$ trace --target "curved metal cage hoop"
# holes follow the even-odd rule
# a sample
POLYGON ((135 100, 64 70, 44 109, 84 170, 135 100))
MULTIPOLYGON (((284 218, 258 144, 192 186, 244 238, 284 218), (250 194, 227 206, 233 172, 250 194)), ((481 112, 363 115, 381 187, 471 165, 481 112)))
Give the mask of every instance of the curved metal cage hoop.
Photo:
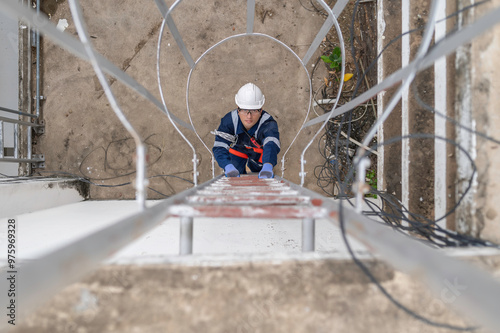
MULTIPOLYGON (((283 155, 282 160, 282 178, 284 175, 285 165, 285 158, 290 149, 305 126, 310 113, 313 98, 312 93, 312 84, 310 74, 307 69, 306 65, 332 26, 335 25, 339 39, 341 48, 342 64, 341 74, 343 77, 345 70, 345 49, 343 43, 343 39, 339 25, 333 11, 341 12, 347 2, 346 0, 338 1, 333 10, 322 0, 317 1, 329 15, 323 25, 315 37, 310 47, 302 59, 287 45, 281 41, 273 37, 266 34, 253 32, 254 19, 255 15, 255 0, 247 0, 247 32, 243 34, 232 35, 221 40, 209 48, 194 62, 175 24, 171 15, 173 11, 183 0, 178 0, 168 9, 162 0, 155 0, 158 7, 164 18, 159 37, 157 61, 158 75, 158 82, 162 101, 164 101, 163 92, 161 88, 159 66, 161 40, 165 24, 167 25, 187 63, 190 67, 186 89, 186 106, 189 119, 192 127, 197 137, 210 154, 212 166, 212 177, 215 177, 215 169, 214 156, 211 150, 200 137, 194 125, 189 104, 189 92, 192 74, 194 70, 201 60, 209 53, 219 46, 232 39, 250 36, 254 36, 267 38, 283 47, 289 52, 298 60, 305 72, 308 79, 309 89, 309 99, 307 111, 302 125, 283 155)), ((303 157, 305 153, 317 136, 323 129, 329 119, 328 117, 322 126, 308 143, 301 156, 301 167, 302 185, 305 174, 303 170, 304 161, 303 157)), ((343 81, 341 80, 338 91, 337 102, 339 99, 343 85, 343 81)), ((174 125, 184 139, 187 140, 178 127, 174 125)), ((188 144, 194 149, 190 141, 188 144)))

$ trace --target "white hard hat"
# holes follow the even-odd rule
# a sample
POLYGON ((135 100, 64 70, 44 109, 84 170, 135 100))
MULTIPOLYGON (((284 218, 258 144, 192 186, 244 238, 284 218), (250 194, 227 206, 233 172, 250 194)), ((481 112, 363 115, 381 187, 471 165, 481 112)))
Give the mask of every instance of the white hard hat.
POLYGON ((261 109, 265 102, 265 97, 262 92, 255 84, 251 83, 247 83, 239 89, 238 93, 235 96, 235 101, 239 108, 248 110, 261 109))

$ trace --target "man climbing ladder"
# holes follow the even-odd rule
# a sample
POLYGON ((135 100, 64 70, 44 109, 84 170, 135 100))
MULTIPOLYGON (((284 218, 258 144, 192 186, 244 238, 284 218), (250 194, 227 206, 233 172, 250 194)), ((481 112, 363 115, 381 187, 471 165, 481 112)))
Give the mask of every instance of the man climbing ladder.
POLYGON ((246 165, 253 172, 259 172, 259 178, 274 178, 273 168, 277 162, 277 156, 280 150, 279 132, 277 123, 270 114, 261 109, 265 102, 265 97, 260 89, 253 83, 248 83, 241 87, 235 97, 237 108, 226 114, 221 120, 219 128, 211 133, 216 134, 213 150, 217 162, 224 170, 226 177, 238 177, 242 174, 246 174, 246 165))

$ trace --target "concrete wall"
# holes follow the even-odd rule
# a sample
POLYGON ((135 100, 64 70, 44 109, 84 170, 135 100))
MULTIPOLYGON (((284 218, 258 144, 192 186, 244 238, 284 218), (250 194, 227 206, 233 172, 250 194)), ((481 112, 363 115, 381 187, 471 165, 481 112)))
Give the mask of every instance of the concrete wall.
MULTIPOLYGON (((467 62, 467 66, 457 62, 457 72, 461 74, 462 80, 457 80, 458 89, 463 91, 457 95, 457 112, 464 115, 459 119, 467 126, 497 140, 488 140, 479 135, 474 135, 463 130, 458 131, 457 141, 464 145, 474 159, 477 167, 477 173, 474 177, 470 194, 466 197, 465 206, 458 211, 457 218, 460 231, 467 232, 495 242, 500 242, 500 209, 498 208, 500 183, 498 172, 500 168, 499 142, 500 134, 500 117, 497 109, 500 104, 500 97, 498 93, 500 86, 498 60, 500 53, 500 26, 498 25, 474 40, 471 44, 464 47, 460 52, 467 62)), ((464 15, 464 23, 468 24, 489 13, 492 9, 500 7, 500 1, 496 0, 485 3, 464 15)), ((472 171, 469 160, 463 158, 458 160, 459 169, 465 170, 457 179, 457 193, 463 192, 464 183, 468 181, 472 171)), ((468 1, 461 1, 462 6, 468 5, 468 1)))

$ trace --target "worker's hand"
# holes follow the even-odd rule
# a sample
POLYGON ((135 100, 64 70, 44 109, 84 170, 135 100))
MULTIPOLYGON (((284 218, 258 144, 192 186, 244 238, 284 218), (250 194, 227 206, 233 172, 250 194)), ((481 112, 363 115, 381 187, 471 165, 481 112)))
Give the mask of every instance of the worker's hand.
POLYGON ((240 175, 239 171, 235 168, 233 164, 228 164, 224 169, 226 177, 240 177, 240 175))
POLYGON ((265 163, 262 168, 259 174, 259 178, 272 178, 274 177, 273 168, 272 164, 268 163, 265 163))

